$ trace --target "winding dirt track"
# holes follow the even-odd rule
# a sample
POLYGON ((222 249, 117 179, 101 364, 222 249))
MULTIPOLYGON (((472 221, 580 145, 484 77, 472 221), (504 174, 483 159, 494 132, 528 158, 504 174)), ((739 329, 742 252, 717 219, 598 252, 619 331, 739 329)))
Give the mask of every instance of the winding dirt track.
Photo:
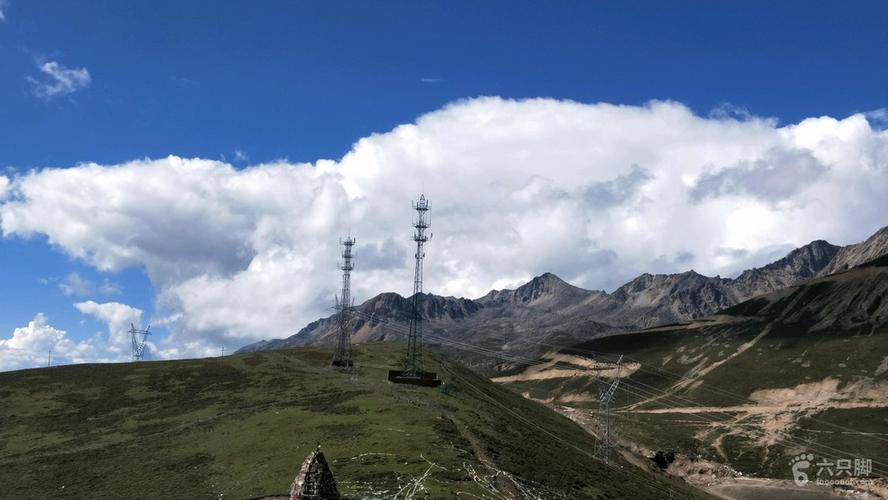
POLYGON ((814 485, 798 486, 790 481, 778 481, 748 478, 730 480, 720 484, 702 488, 707 492, 724 499, 737 500, 829 500, 845 497, 837 495, 827 488, 814 485))

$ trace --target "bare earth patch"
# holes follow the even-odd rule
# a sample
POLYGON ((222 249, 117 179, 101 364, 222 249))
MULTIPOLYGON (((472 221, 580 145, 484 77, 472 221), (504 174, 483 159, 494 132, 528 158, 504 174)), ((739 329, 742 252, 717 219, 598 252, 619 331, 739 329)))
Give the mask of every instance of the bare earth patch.
POLYGON ((491 381, 498 383, 508 383, 524 381, 582 377, 599 378, 625 378, 636 372, 641 365, 635 362, 622 363, 619 367, 614 363, 601 362, 588 358, 554 352, 543 354, 542 358, 545 362, 531 366, 519 374, 492 378, 491 381), (564 368, 563 365, 577 366, 577 368, 564 368))
POLYGON ((661 408, 644 410, 628 408, 626 412, 659 414, 676 413, 684 414, 705 413, 737 414, 734 418, 724 421, 710 423, 708 427, 697 434, 698 439, 717 443, 726 435, 740 435, 754 440, 759 446, 768 447, 780 442, 794 429, 800 417, 811 416, 829 409, 882 408, 888 407, 888 381, 859 380, 839 388, 840 381, 830 376, 820 381, 784 388, 759 390, 752 393, 748 398, 758 404, 709 407, 700 406, 661 408), (751 430, 743 430, 743 426, 737 425, 742 422, 746 424, 756 423, 758 427, 751 430))

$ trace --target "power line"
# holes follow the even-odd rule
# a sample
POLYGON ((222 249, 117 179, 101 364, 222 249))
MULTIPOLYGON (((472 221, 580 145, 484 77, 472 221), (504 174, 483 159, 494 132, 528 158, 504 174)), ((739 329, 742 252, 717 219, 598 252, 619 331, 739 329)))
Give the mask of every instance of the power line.
MULTIPOLYGON (((742 403, 756 404, 756 402, 747 397, 742 396, 702 380, 697 380, 696 387, 700 389, 709 391, 711 393, 726 397, 742 403)), ((599 358, 603 356, 613 358, 619 356, 614 353, 608 353, 569 346, 542 343, 528 339, 527 342, 564 349, 568 349, 572 353, 577 353, 588 354, 599 358)), ((630 356, 625 356, 625 358, 638 364, 641 371, 645 371, 649 373, 665 374, 674 377, 679 381, 687 377, 684 375, 679 375, 661 368, 654 365, 650 365, 630 356)), ((805 417, 818 423, 846 431, 857 433, 862 433, 859 430, 837 424, 811 416, 805 417)), ((871 436, 875 439, 888 442, 888 439, 877 436, 871 436)))
MULTIPOLYGON (((537 429, 548 436, 592 459, 597 461, 603 466, 627 475, 647 484, 654 490, 672 495, 675 491, 667 489, 665 484, 656 482, 654 479, 636 471, 611 463, 601 461, 596 455, 559 436, 531 421, 519 413, 494 399, 478 386, 466 378, 451 371, 447 371, 452 380, 458 380, 464 383, 463 386, 467 388, 506 411, 522 423, 530 427, 537 429)), ((371 363, 361 363, 361 367, 383 369, 387 366, 371 363)), ((692 498, 684 493, 679 493, 680 497, 692 498)), ((405 330, 403 326, 397 325, 401 331, 405 330)), ((523 477, 522 480, 528 481, 523 477)))
MULTIPOLYGON (((530 339, 521 339, 522 342, 552 347, 562 350, 566 349, 571 353, 579 353, 588 354, 599 358, 603 356, 615 358, 624 354, 609 353, 576 347, 569 345, 547 343, 530 339)), ((744 403, 755 404, 756 402, 748 398, 698 379, 698 388, 744 403)), ((659 374, 669 375, 679 380, 685 379, 687 375, 680 375, 657 366, 648 364, 629 356, 624 357, 639 364, 639 370, 651 373, 655 371, 659 374)), ((826 426, 854 433, 863 433, 859 430, 831 422, 812 416, 805 416, 810 420, 826 426)), ((492 335, 487 338, 504 339, 507 334, 503 333, 498 335, 492 335)), ((870 436, 877 440, 888 442, 888 438, 876 436, 870 436)), ((488 351, 492 353, 501 351, 488 351)))
MULTIPOLYGON (((551 363, 537 359, 523 358, 518 355, 506 355, 500 352, 429 334, 428 337, 433 340, 437 340, 440 344, 462 350, 514 362, 520 362, 531 366, 545 364, 555 366, 560 362, 551 363)), ((847 456, 848 452, 802 438, 778 437, 779 441, 774 444, 788 448, 790 444, 796 447, 806 447, 824 456, 847 456), (826 454, 823 450, 829 450, 826 454)), ((650 388, 652 392, 647 393, 660 396, 666 408, 675 408, 689 405, 698 407, 702 407, 698 402, 672 394, 664 390, 636 381, 629 379, 623 383, 639 384, 650 388), (685 405, 680 405, 675 401, 684 401, 685 405), (667 403, 672 400, 672 405, 667 403)), ((399 330, 403 333, 404 327, 389 320, 382 318, 377 319, 360 311, 362 316, 386 323, 395 330, 399 330)), ((721 422, 716 419, 711 419, 699 414, 687 414, 691 417, 709 424, 721 422)), ((734 416, 724 411, 714 411, 710 413, 725 415, 730 418, 734 416)), ((874 461, 878 465, 888 466, 888 464, 874 461)))
POLYGON ((654 482, 652 478, 646 477, 632 471, 614 465, 602 460, 597 456, 571 442, 570 442, 533 422, 527 419, 512 408, 506 406, 489 395, 465 378, 454 373, 450 373, 453 378, 462 380, 466 386, 489 401, 511 414, 518 420, 529 426, 537 429, 565 445, 570 447, 591 458, 598 461, 607 467, 639 479, 658 491, 672 493, 672 490, 665 489, 663 485, 654 482))

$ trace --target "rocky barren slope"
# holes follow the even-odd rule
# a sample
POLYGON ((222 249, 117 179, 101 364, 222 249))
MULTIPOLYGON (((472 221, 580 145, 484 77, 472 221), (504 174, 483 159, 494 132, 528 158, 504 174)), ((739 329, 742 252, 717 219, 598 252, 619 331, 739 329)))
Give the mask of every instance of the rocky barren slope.
POLYGON ((834 258, 826 267, 819 271, 818 275, 823 276, 846 270, 873 260, 883 255, 888 254, 888 226, 886 226, 861 243, 851 245, 841 248, 834 258))

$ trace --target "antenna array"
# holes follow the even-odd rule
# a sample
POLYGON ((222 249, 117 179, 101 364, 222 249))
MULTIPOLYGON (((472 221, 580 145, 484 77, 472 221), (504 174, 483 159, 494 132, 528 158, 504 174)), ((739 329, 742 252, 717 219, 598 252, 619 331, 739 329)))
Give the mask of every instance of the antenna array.
POLYGON ((412 311, 409 328, 407 356, 405 360, 402 377, 421 377, 423 373, 422 346, 422 314, 421 310, 423 295, 423 273, 424 245, 432 236, 426 234, 426 230, 430 228, 429 202, 422 193, 418 201, 413 203, 412 205, 417 214, 413 224, 414 229, 413 239, 416 243, 414 285, 412 300, 412 311))
POLYGON ((350 290, 350 275, 353 268, 353 247, 356 240, 349 235, 344 241, 340 240, 343 250, 341 255, 343 260, 338 267, 343 271, 341 295, 336 298, 336 309, 338 313, 338 323, 339 329, 336 348, 331 365, 337 367, 351 367, 353 364, 351 344, 351 333, 348 328, 349 311, 353 306, 350 290))

